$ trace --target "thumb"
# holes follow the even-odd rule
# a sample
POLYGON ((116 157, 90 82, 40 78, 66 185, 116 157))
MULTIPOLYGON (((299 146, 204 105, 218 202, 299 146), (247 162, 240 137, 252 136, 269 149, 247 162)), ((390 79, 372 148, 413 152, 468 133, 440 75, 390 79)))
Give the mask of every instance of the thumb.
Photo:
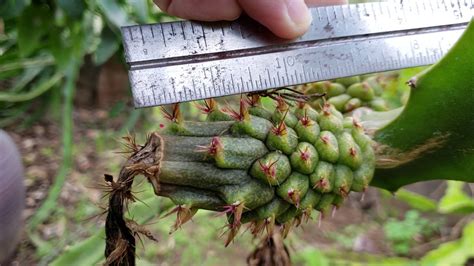
POLYGON ((304 0, 238 0, 239 3, 243 10, 250 16, 265 26, 281 38, 292 39, 304 34, 307 30, 312 20, 309 10, 304 0))

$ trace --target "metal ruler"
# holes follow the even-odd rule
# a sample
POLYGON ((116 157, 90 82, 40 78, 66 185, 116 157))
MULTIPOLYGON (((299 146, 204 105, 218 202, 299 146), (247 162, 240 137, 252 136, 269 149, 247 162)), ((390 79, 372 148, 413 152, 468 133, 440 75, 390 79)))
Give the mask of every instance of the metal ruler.
POLYGON ((206 23, 189 21, 123 27, 122 31, 126 60, 130 67, 129 76, 136 107, 145 107, 256 91, 342 77, 431 64, 440 59, 460 36, 474 15, 474 0, 398 0, 396 1, 312 8, 313 21, 309 30, 304 36, 294 40, 284 40, 275 36, 262 26, 246 17, 233 22, 206 23))

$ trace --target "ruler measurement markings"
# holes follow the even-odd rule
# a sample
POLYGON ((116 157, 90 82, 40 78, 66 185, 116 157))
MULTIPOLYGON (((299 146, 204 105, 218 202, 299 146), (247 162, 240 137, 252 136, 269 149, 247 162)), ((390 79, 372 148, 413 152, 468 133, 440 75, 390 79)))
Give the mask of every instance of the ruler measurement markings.
MULTIPOLYGON (((223 87, 211 94, 227 92, 226 84, 230 86, 227 77, 229 72, 233 80, 232 71, 240 78, 247 75, 241 71, 235 71, 236 64, 241 65, 247 65, 249 82, 241 82, 242 89, 247 83, 246 91, 253 91, 268 88, 267 79, 270 86, 272 82, 272 70, 274 83, 279 85, 286 86, 297 83, 302 83, 342 76, 346 74, 385 70, 423 64, 433 63, 436 59, 441 57, 452 44, 463 28, 446 28, 439 32, 436 30, 419 33, 413 32, 406 36, 398 35, 380 35, 380 39, 370 39, 366 42, 363 38, 355 39, 351 44, 343 42, 327 42, 322 46, 308 47, 300 47, 296 50, 280 50, 277 54, 272 51, 267 54, 260 54, 256 53, 237 58, 213 59, 222 64, 224 71, 217 76, 211 68, 211 80, 203 80, 203 88, 211 81, 215 87, 223 87), (285 75, 271 64, 272 59, 279 58, 284 61, 285 75), (344 50, 344 54, 335 58, 324 56, 324 52, 335 55, 344 50), (320 64, 325 61, 326 65, 315 72, 314 66, 320 64), (266 73, 269 78, 262 81, 261 70, 266 73), (254 80, 251 72, 259 76, 258 80, 254 80), (419 41, 420 47, 414 47, 415 41, 419 41), (259 69, 262 63, 267 64, 265 68, 259 69), (303 73, 298 74, 297 69, 302 69, 303 73), (441 36, 443 41, 437 41, 441 36), (311 70, 307 71, 307 65, 311 70)), ((171 102, 178 100, 191 100, 203 95, 195 93, 184 85, 189 84, 189 77, 184 73, 185 69, 178 69, 178 64, 169 66, 163 65, 154 69, 161 74, 149 77, 153 88, 151 93, 144 83, 138 84, 144 73, 152 73, 150 69, 132 69, 130 73, 136 73, 135 78, 136 82, 132 84, 133 92, 141 92, 143 101, 135 100, 137 107, 163 103, 162 99, 169 95, 171 102), (182 85, 184 92, 178 94, 174 83, 182 85), (173 81, 160 78, 173 76, 179 79, 173 81), (157 94, 155 89, 159 88, 166 93, 157 94), (134 89, 134 84, 141 87, 134 89), (174 99, 170 93, 175 93, 174 99)), ((127 55, 133 55, 128 58, 132 63, 134 53, 140 52, 140 46, 136 46, 137 40, 134 30, 140 31, 146 43, 159 35, 154 33, 150 26, 150 31, 139 27, 128 31, 129 36, 123 30, 124 40, 133 41, 133 45, 125 45, 127 55)), ((458 23, 464 14, 459 12, 461 4, 457 0, 457 6, 448 9, 453 13, 439 23, 458 23), (453 10, 458 10, 456 15, 453 10)), ((405 18, 423 10, 434 8, 432 4, 418 3, 414 6, 410 7, 411 11, 400 16, 405 18)), ((327 14, 326 18, 334 16, 340 20, 345 16, 343 8, 341 13, 338 7, 327 14)), ((336 37, 344 27, 339 21, 331 23, 335 30, 336 37)), ((368 13, 377 12, 376 7, 363 6, 362 13, 368 13)), ((211 34, 207 38, 213 42, 226 39, 219 39, 217 35, 211 34)), ((217 66, 214 61, 203 61, 204 67, 217 66)), ((174 37, 171 41, 173 47, 182 43, 174 37)), ((370 18, 363 16, 361 22, 368 23, 370 18)), ((199 79, 199 73, 192 73, 192 83, 195 77, 199 79)), ((220 37, 223 31, 216 28, 220 37)), ((168 37, 164 42, 170 46, 168 37)), ((382 20, 385 18, 375 15, 378 19, 382 20)), ((399 26, 388 25, 393 29, 399 26)), ((313 31, 320 32, 317 26, 313 31)), ((207 51, 212 52, 217 49, 211 49, 207 51)), ((205 71, 201 75, 208 76, 205 71)), ((196 92, 195 83, 192 88, 196 92)), ((426 23, 419 25, 425 27, 426 23)), ((377 3, 381 9, 381 4, 377 3)))

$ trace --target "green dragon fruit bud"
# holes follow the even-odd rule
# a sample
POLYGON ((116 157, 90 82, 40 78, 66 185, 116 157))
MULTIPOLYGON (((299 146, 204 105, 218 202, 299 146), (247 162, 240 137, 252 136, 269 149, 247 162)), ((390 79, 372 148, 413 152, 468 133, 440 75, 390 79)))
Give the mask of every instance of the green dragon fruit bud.
POLYGON ((345 103, 343 110, 343 112, 349 112, 353 110, 362 106, 362 101, 360 99, 356 98, 353 98, 351 99, 345 103))
POLYGON ((323 213, 327 212, 330 208, 334 199, 336 196, 336 194, 330 193, 324 193, 326 194, 322 194, 321 198, 317 204, 315 208, 317 210, 323 213))
POLYGON ((296 151, 292 153, 290 158, 291 164, 293 169, 300 173, 305 174, 311 174, 314 170, 318 162, 319 158, 318 153, 312 144, 305 142, 300 142, 297 146, 296 151))
POLYGON ((290 112, 290 107, 282 97, 278 97, 277 100, 277 106, 272 116, 272 120, 275 125, 279 124, 283 121, 288 126, 292 128, 296 126, 298 119, 293 112, 290 112))
POLYGON ((379 77, 377 76, 370 76, 372 77, 368 77, 364 82, 368 82, 366 83, 374 90, 375 96, 380 96, 383 94, 384 90, 384 89, 382 85, 379 81, 379 77))
POLYGON ((347 197, 350 191, 350 189, 352 185, 353 178, 353 174, 352 170, 348 167, 344 165, 340 164, 339 164, 335 166, 335 175, 334 188, 333 192, 338 195, 345 197, 347 197))
POLYGON ((300 141, 303 141, 311 143, 315 143, 320 133, 320 128, 317 122, 306 116, 301 118, 300 119, 294 129, 295 129, 300 141))
MULTIPOLYGON (((299 102, 293 108, 280 97, 275 111, 268 111, 260 104, 260 96, 255 94, 244 100, 241 98, 239 110, 234 112, 230 107, 219 108, 214 100, 206 100, 200 109, 208 113, 208 122, 184 122, 177 104, 169 112, 164 110, 166 119, 170 121, 160 132, 151 134, 149 139, 156 138, 153 143, 161 143, 151 155, 157 156, 153 160, 138 162, 126 168, 145 175, 152 183, 158 196, 169 197, 177 206, 170 214, 176 213, 177 220, 172 230, 176 230, 192 218, 199 208, 226 214, 228 235, 226 245, 233 241, 243 224, 248 223, 253 236, 272 232, 277 224, 282 226, 282 233, 285 237, 291 228, 309 220, 314 211, 326 212, 333 206, 339 207, 351 191, 364 191, 373 177, 375 166, 375 157, 370 137, 366 135, 363 128, 353 118, 346 118, 329 102, 323 102, 319 112, 307 104, 299 102), (231 117, 233 121, 214 121, 224 119, 223 114, 231 117), (147 165, 155 161, 153 166, 142 169, 143 165, 147 165)), ((143 146, 131 143, 134 154, 143 146)), ((325 82, 320 84, 328 92, 332 84, 325 82)), ((343 92, 339 97, 346 96, 343 92)))
POLYGON ((285 155, 291 155, 291 153, 295 151, 296 147, 298 144, 298 137, 295 131, 291 128, 287 127, 283 120, 279 125, 273 127, 267 137, 266 142, 267 147, 271 150, 278 150, 282 151, 285 155))
POLYGON ((361 83, 357 83, 353 84, 347 89, 347 93, 351 96, 357 98, 358 98, 364 101, 370 101, 374 99, 375 95, 374 91, 367 82, 363 82, 361 83))
POLYGON ((328 103, 332 104, 338 111, 344 111, 346 105, 352 97, 350 95, 346 94, 343 94, 329 98, 328 103))
POLYGON ((306 117, 314 121, 318 121, 319 113, 311 107, 308 103, 304 102, 298 102, 297 105, 297 107, 294 112, 295 116, 300 120, 306 117))
POLYGON ((335 135, 330 131, 322 131, 319 136, 315 144, 315 146, 318 152, 320 159, 328 162, 335 163, 339 160, 339 147, 337 139, 335 135))
POLYGON ((254 162, 250 170, 250 174, 254 177, 268 183, 273 186, 281 184, 290 175, 291 171, 291 167, 289 159, 279 151, 275 151, 267 154, 263 157, 254 162))
POLYGON ((265 155, 268 151, 264 143, 256 139, 229 138, 225 137, 214 137, 208 147, 203 147, 203 151, 213 158, 217 166, 222 168, 239 169, 248 169, 255 160, 265 155))
POLYGON ((339 145, 339 151, 340 155, 339 158, 339 162, 344 164, 355 170, 355 169, 359 168, 362 163, 362 157, 360 147, 356 143, 351 134, 347 132, 344 132, 337 136, 337 141, 339 145))
POLYGON ((317 166, 314 172, 310 176, 310 183, 312 188, 317 191, 321 193, 328 193, 332 191, 334 187, 335 173, 333 164, 322 161, 320 161, 317 166))
POLYGON ((309 187, 309 183, 308 176, 294 172, 287 178, 287 180, 283 183, 276 189, 276 193, 282 198, 288 202, 298 206, 302 198, 306 193, 309 187))
POLYGON ((388 111, 389 109, 387 105, 385 100, 381 98, 376 98, 369 102, 369 107, 373 109, 375 111, 388 111))
POLYGON ((334 132, 334 133, 338 134, 338 133, 342 132, 343 128, 342 116, 341 118, 336 115, 331 111, 330 106, 332 105, 324 105, 323 109, 322 110, 322 114, 319 118, 319 125, 321 129, 321 130, 334 132))
POLYGON ((346 87, 348 87, 355 83, 357 83, 361 82, 361 80, 360 76, 351 76, 353 77, 349 77, 339 78, 334 81, 337 83, 339 83, 346 87))

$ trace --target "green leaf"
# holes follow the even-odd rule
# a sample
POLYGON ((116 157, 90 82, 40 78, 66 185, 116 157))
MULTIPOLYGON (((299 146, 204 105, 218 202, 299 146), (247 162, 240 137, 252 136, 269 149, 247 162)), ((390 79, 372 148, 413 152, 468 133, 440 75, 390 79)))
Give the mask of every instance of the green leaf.
POLYGON ((105 16, 115 27, 119 28, 122 26, 128 25, 132 24, 132 20, 129 17, 125 9, 115 0, 101 0, 96 3, 99 8, 105 16))
POLYGON ((471 222, 464 228, 462 238, 454 241, 445 243, 441 245, 436 249, 429 252, 423 257, 421 261, 421 265, 425 266, 429 266, 460 265, 465 265, 469 258, 474 257, 474 221, 471 222))
POLYGON ((94 60, 96 65, 101 65, 104 63, 112 56, 118 51, 120 42, 114 32, 107 27, 104 27, 102 31, 99 45, 97 49, 94 53, 94 60))
POLYGON ((149 21, 149 13, 150 15, 148 1, 140 0, 128 0, 127 2, 132 8, 133 12, 136 16, 139 23, 148 23, 149 21))
POLYGON ((433 211, 437 209, 437 202, 427 197, 417 193, 404 189, 400 189, 396 192, 395 197, 398 199, 406 203, 411 207, 415 209, 426 212, 431 211, 433 211))
POLYGON ((458 181, 447 181, 448 186, 445 195, 440 200, 438 208, 440 213, 451 213, 468 214, 474 212, 474 199, 468 196, 463 190, 465 183, 458 181))
POLYGON ((48 34, 51 29, 53 21, 52 18, 54 14, 52 12, 47 6, 43 5, 32 5, 26 8, 18 19, 17 27, 18 31, 18 44, 21 55, 25 57, 30 55, 37 50, 43 47, 43 40, 48 34))
POLYGON ((24 8, 30 4, 31 0, 2 0, 4 1, 0 1, 0 17, 5 20, 16 17, 17 16, 22 12, 24 8))
POLYGON ((474 114, 471 109, 474 101, 474 50, 471 45, 474 41, 474 23, 472 22, 459 40, 443 59, 423 73, 413 79, 414 85, 407 105, 402 113, 387 126, 377 131, 374 139, 380 143, 402 152, 408 162, 389 169, 377 169, 372 185, 394 191, 402 186, 420 181, 437 179, 458 180, 474 182, 474 114), (415 153, 424 149, 429 150, 418 154, 415 153))
POLYGON ((64 10, 67 15, 75 19, 80 19, 86 7, 84 0, 73 0, 75 1, 67 0, 58 0, 57 3, 60 8, 64 10))

